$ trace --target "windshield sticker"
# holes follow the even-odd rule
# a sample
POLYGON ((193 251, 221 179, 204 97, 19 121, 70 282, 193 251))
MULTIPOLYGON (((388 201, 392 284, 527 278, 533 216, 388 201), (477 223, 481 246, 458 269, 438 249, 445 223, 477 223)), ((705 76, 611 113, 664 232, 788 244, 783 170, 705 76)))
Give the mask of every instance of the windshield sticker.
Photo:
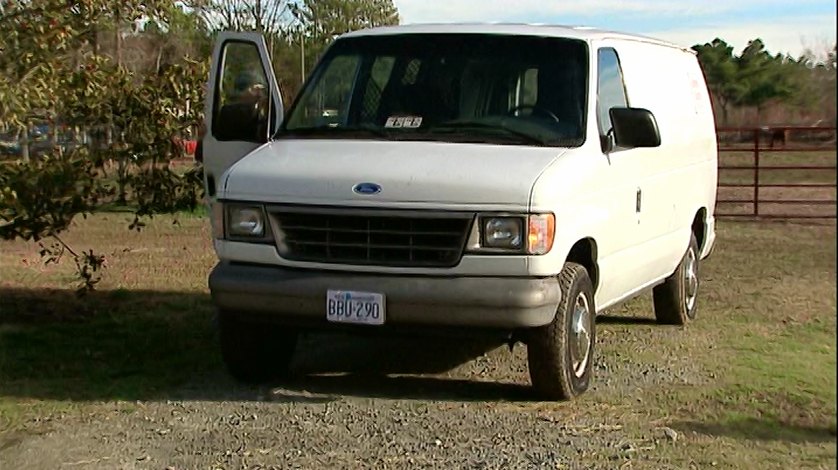
POLYGON ((384 128, 420 128, 423 118, 420 116, 391 116, 386 120, 384 128))

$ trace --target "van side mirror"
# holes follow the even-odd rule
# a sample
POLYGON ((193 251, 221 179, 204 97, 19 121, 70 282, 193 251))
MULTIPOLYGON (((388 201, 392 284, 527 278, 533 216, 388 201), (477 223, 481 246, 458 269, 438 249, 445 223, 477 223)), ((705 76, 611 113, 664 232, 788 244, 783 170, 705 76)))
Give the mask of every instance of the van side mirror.
POLYGON ((613 107, 609 110, 614 136, 614 140, 616 145, 623 148, 656 147, 660 146, 661 142, 658 126, 655 118, 651 111, 641 108, 613 107))

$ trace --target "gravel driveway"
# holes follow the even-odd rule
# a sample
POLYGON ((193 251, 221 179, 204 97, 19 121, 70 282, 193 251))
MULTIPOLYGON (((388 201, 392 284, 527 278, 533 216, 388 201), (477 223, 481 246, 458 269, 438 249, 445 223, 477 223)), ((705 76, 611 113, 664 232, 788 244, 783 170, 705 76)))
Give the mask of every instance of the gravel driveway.
POLYGON ((128 469, 265 468, 613 468, 654 457, 649 450, 675 444, 678 433, 649 421, 620 402, 642 403, 644 388, 676 383, 699 383, 707 378, 687 361, 651 364, 638 363, 628 352, 654 337, 673 332, 641 320, 631 324, 601 322, 595 387, 574 403, 535 402, 529 390, 524 346, 518 344, 511 353, 507 346, 480 340, 365 338, 330 335, 310 335, 299 345, 295 380, 277 387, 248 387, 236 384, 221 371, 196 379, 166 400, 130 403, 119 402, 79 404, 77 412, 52 415, 27 423, 23 430, 0 442, 0 462, 3 468, 124 468, 128 469), (636 332, 629 335, 615 334, 615 330, 636 332))

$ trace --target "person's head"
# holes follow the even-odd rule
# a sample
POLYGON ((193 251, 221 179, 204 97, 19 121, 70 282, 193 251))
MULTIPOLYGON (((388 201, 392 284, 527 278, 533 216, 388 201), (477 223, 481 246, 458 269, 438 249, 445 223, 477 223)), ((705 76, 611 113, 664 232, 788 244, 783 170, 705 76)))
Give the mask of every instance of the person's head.
POLYGON ((238 99, 263 99, 267 96, 265 83, 264 82, 264 77, 250 70, 247 70, 237 75, 234 81, 234 95, 238 97, 238 99))
POLYGON ((259 83, 258 76, 252 70, 247 70, 240 73, 235 77, 234 84, 234 89, 236 93, 244 93, 253 86, 259 83))

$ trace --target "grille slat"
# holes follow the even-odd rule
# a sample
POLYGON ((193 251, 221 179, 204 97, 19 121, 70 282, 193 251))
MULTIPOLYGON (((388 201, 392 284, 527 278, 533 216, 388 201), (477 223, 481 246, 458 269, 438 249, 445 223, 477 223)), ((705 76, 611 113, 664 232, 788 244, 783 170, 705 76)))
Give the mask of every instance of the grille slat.
MULTIPOLYGON (((296 226, 283 225, 283 230, 296 230, 319 231, 326 232, 326 231, 347 233, 378 234, 412 235, 414 232, 403 230, 387 230, 381 229, 377 230, 353 229, 339 229, 335 228, 331 229, 323 227, 321 228, 316 227, 296 226)), ((447 235, 460 237, 463 233, 451 231, 422 231, 421 235, 447 235)))
POLYGON ((290 210, 273 209, 268 210, 275 224, 277 244, 281 256, 290 260, 332 263, 411 267, 448 267, 456 265, 460 261, 473 214, 446 214, 442 216, 411 211, 387 211, 381 214, 371 211, 355 211, 350 209, 337 211, 318 209, 309 212, 298 207, 290 210))
POLYGON ((373 249, 377 248, 384 249, 422 250, 452 251, 457 252, 461 251, 460 247, 454 248, 443 248, 436 246, 410 245, 409 246, 399 245, 385 245, 381 244, 377 245, 372 245, 365 243, 349 243, 333 242, 329 243, 323 242, 314 242, 290 241, 286 240, 285 243, 289 245, 304 246, 327 246, 337 247, 356 248, 373 249))

